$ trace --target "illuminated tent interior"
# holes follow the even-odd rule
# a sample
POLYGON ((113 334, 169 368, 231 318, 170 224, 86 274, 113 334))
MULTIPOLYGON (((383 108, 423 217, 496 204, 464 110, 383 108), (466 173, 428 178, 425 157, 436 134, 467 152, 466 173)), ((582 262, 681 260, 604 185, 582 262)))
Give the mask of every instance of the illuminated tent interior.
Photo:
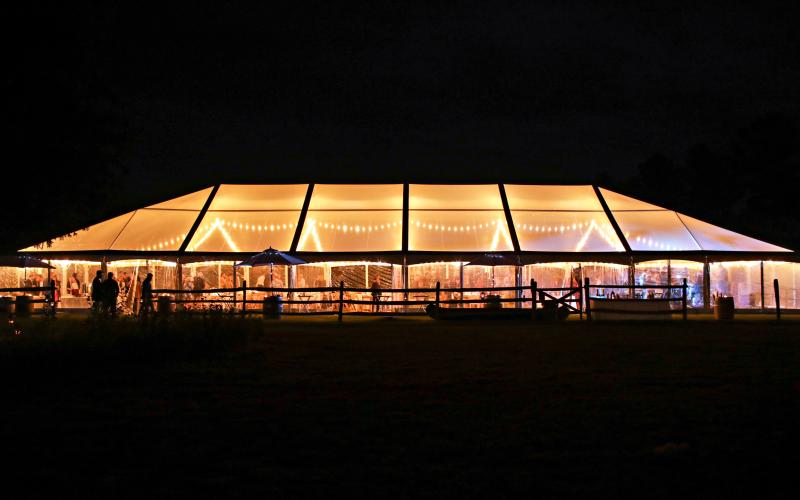
MULTIPOLYGON (((114 217, 45 243, 24 248, 20 252, 51 260, 63 295, 83 296, 94 270, 104 266, 137 277, 148 270, 156 270, 156 287, 190 287, 199 274, 209 289, 246 281, 252 285, 270 286, 262 268, 233 268, 232 263, 268 247, 295 253, 310 264, 275 270, 272 286, 326 286, 342 281, 351 286, 367 286, 376 279, 386 288, 431 287, 438 281, 447 288, 488 286, 490 269, 463 264, 485 252, 505 252, 519 256, 522 265, 496 268, 495 286, 520 286, 535 278, 541 287, 567 286, 587 276, 595 284, 678 284, 686 277, 692 291, 691 306, 708 308, 716 296, 734 295, 738 307, 770 307, 771 278, 781 278, 781 301, 788 309, 800 308, 796 284, 800 276, 795 252, 591 184, 570 186, 502 184, 453 185, 409 184, 312 184, 249 185, 221 184, 114 217), (73 281, 79 281, 77 293, 73 281)), ((27 279, 27 272, 0 270, 0 286, 27 279)))

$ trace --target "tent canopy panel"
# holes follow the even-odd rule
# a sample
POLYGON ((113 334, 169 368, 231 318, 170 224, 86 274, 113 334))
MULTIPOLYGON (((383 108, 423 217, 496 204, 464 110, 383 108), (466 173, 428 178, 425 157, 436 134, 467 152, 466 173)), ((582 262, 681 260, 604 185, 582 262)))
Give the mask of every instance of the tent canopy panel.
POLYGON ((339 252, 400 251, 402 246, 402 210, 380 211, 332 211, 328 210, 316 211, 309 210, 298 245, 297 251, 339 252))
POLYGON ((634 210, 665 210, 667 209, 648 203, 602 188, 599 189, 611 212, 634 210))
POLYGON ((136 211, 133 216, 110 247, 113 250, 136 250, 145 251, 164 250, 173 251, 179 249, 191 227, 198 217, 198 211, 146 209, 141 209, 136 211))
POLYGON ((504 185, 509 205, 512 210, 535 210, 546 211, 550 210, 579 211, 603 211, 602 207, 592 187, 587 185, 581 186, 519 185, 507 184, 504 185))
POLYGON ((208 188, 152 205, 144 208, 153 209, 186 210, 194 210, 198 211, 202 209, 206 202, 213 188, 208 188))
POLYGON ((289 250, 300 214, 300 209, 292 211, 267 211, 263 212, 251 211, 207 211, 186 250, 194 252, 259 252, 270 246, 276 249, 289 250))
POLYGON ((513 251, 513 245, 510 237, 504 212, 500 210, 488 211, 437 211, 415 210, 409 212, 409 250, 416 251, 474 251, 478 252, 503 251, 513 251))
POLYGON ((679 213, 678 216, 683 222, 697 241, 703 250, 728 251, 750 251, 789 252, 790 250, 755 239, 740 234, 693 218, 679 213))
POLYGON ((240 211, 257 210, 301 210, 303 205, 308 187, 306 184, 268 185, 248 185, 222 184, 213 199, 209 209, 213 211, 222 210, 240 211))
POLYGON ((521 250, 526 251, 541 251, 574 252, 589 251, 593 252, 624 251, 624 247, 620 241, 604 212, 550 212, 522 211, 514 210, 512 215, 521 250))
POLYGON ((345 185, 315 184, 308 210, 403 210, 403 184, 345 185))
POLYGON ((33 246, 23 249, 23 251, 72 251, 105 250, 109 248, 125 226, 131 219, 135 215, 135 211, 105 221, 87 228, 78 230, 73 235, 67 235, 54 239, 50 247, 43 243, 37 246, 33 246))
POLYGON ((613 214, 632 250, 641 251, 657 251, 661 250, 674 251, 700 250, 693 237, 680 220, 675 212, 663 210, 657 211, 626 211, 614 212, 613 214))
POLYGON ((498 185, 494 184, 476 185, 442 185, 410 184, 409 189, 409 210, 502 210, 503 206, 498 185))

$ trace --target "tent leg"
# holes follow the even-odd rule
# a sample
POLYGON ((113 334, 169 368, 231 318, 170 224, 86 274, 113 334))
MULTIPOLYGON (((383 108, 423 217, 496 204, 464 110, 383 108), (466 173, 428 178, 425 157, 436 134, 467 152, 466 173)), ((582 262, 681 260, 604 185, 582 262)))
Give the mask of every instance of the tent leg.
POLYGON ((703 308, 706 310, 710 310, 711 306, 711 302, 710 299, 711 295, 710 270, 710 265, 706 256, 703 268, 703 308))

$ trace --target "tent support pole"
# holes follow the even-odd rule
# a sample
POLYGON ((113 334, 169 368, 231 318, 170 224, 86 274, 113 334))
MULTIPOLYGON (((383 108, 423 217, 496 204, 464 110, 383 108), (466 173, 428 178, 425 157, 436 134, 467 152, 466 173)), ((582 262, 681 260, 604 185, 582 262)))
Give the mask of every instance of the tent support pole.
POLYGON ((460 264, 459 276, 460 298, 461 302, 459 302, 459 309, 464 307, 463 299, 464 301, 464 265, 463 260, 460 264))
POLYGON ((403 258, 402 271, 402 277, 404 292, 404 298, 403 300, 407 301, 409 296, 408 293, 409 284, 408 267, 407 262, 407 258, 404 254, 403 258))
POLYGON ((703 308, 706 310, 710 310, 711 306, 710 279, 710 266, 708 261, 708 257, 706 255, 705 260, 703 267, 703 308))
POLYGON ((764 274, 764 262, 760 260, 760 283, 761 307, 762 311, 765 310, 765 297, 764 274))
MULTIPOLYGON (((180 257, 177 257, 176 260, 175 287, 176 290, 183 290, 183 268, 182 263, 180 257)), ((178 304, 175 308, 181 311, 183 304, 178 304)), ((176 299, 181 300, 183 295, 176 294, 176 299)))
POLYGON ((233 307, 235 311, 237 304, 238 293, 237 290, 237 270, 235 266, 235 261, 231 262, 232 268, 232 286, 234 290, 233 295, 233 307))
POLYGON ((635 281, 635 264, 632 256, 630 260, 628 272, 628 277, 629 285, 632 285, 629 289, 629 296, 631 299, 635 298, 635 287, 634 289, 635 281))

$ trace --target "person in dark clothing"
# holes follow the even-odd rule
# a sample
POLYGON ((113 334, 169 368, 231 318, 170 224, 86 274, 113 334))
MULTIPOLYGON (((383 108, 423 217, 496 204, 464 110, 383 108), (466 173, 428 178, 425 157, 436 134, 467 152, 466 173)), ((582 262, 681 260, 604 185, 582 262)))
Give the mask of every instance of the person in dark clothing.
POLYGON ((107 278, 103 283, 103 297, 102 299, 104 311, 113 317, 116 316, 117 302, 120 289, 119 290, 119 285, 114 278, 113 273, 109 272, 107 278))
POLYGON ((381 286, 377 278, 371 283, 371 291, 373 302, 373 312, 378 312, 380 309, 380 298, 382 293, 381 290, 381 286))
POLYGON ((142 302, 141 309, 141 313, 142 317, 147 317, 149 312, 153 312, 152 291, 152 284, 153 274, 149 272, 141 285, 141 298, 142 302))
POLYGON ((203 290, 205 287, 205 283, 204 276, 202 272, 198 272, 193 281, 193 289, 196 290, 203 290))
POLYGON ((97 270, 96 275, 92 282, 91 287, 91 291, 92 309, 94 313, 99 313, 102 308, 102 300, 103 278, 103 270, 97 270))

